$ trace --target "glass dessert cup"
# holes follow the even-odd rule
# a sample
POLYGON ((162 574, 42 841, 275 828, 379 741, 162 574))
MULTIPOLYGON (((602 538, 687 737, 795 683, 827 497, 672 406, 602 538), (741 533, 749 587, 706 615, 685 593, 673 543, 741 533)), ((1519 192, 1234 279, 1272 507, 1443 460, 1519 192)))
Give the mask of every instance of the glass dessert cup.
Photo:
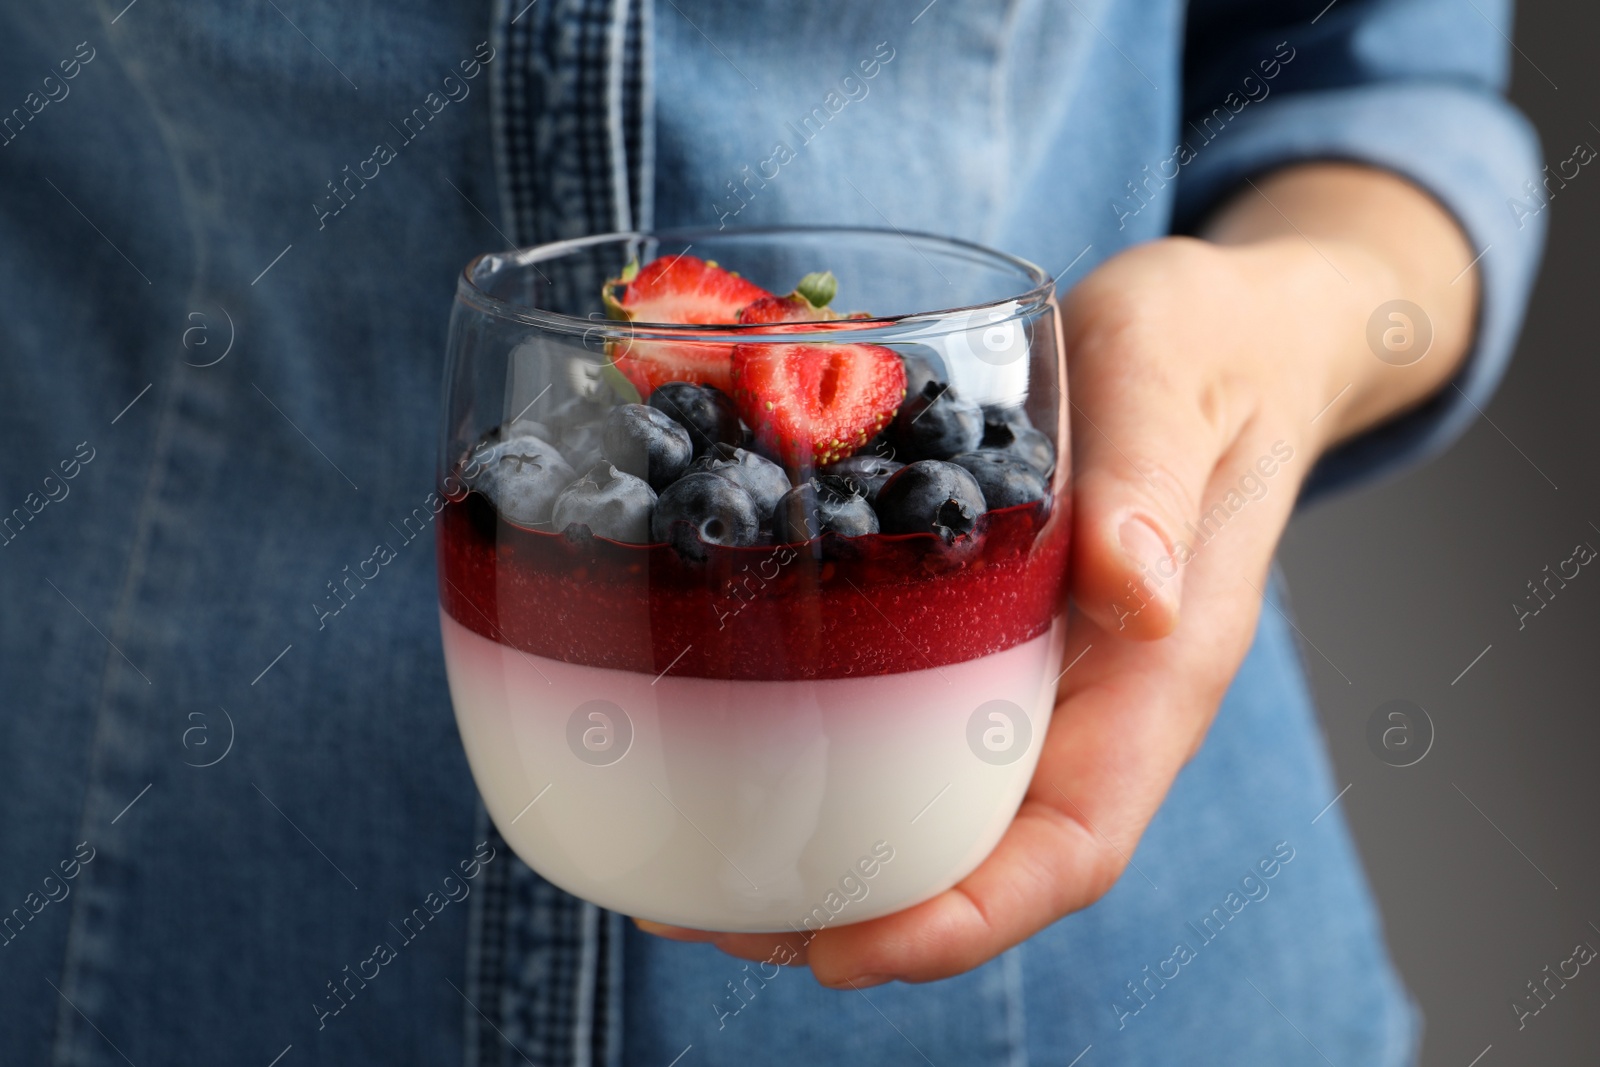
MULTIPOLYGON (((991 852, 1016 812, 1038 760, 1060 669, 1070 508, 1066 389, 1058 315, 1050 278, 1031 264, 963 242, 895 231, 803 229, 608 235, 475 259, 460 279, 451 323, 439 468, 438 555, 443 646, 456 718, 474 777, 496 827, 519 857, 556 886, 612 910, 657 922, 720 931, 812 930, 875 918, 926 900, 961 880, 991 852), (929 424, 965 432, 979 404, 985 450, 1026 454, 1040 470, 1029 501, 936 513, 950 524, 906 533, 903 507, 874 485, 885 530, 804 537, 770 517, 750 543, 718 543, 720 520, 610 539, 544 510, 520 508, 493 472, 568 482, 617 453, 605 421, 639 383, 639 359, 712 367, 764 352, 823 362, 864 345, 901 357, 911 392, 883 433, 817 445, 831 460, 846 452, 910 463, 928 447, 929 424), (833 270, 841 306, 873 314, 824 322, 678 325, 607 319, 601 287, 633 261, 670 271, 704 259, 776 293, 809 271, 833 270), (909 416, 923 367, 949 381, 927 386, 916 428, 909 416)), ((819 471, 764 435, 767 406, 741 393, 742 445, 778 460, 795 486, 819 471)))

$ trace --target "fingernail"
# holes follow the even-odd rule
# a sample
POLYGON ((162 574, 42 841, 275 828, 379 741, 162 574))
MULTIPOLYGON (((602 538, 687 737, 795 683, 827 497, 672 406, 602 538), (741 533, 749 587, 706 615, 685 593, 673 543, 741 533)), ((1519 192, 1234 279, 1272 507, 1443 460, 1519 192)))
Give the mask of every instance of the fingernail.
POLYGON ((847 980, 843 985, 859 989, 870 988, 884 984, 892 980, 892 976, 882 975, 866 975, 847 980))
POLYGON ((1172 601, 1176 601, 1182 575, 1159 532, 1148 520, 1138 516, 1132 516, 1125 520, 1119 530, 1119 540, 1123 551, 1134 568, 1141 572, 1143 580, 1136 584, 1172 601))

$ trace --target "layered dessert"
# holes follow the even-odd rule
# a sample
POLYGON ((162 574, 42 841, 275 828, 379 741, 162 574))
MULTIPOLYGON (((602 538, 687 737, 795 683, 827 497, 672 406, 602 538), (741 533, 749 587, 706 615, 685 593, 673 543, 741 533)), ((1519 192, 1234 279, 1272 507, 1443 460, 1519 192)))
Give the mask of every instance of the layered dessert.
POLYGON ((627 269, 605 285, 604 305, 615 320, 736 326, 703 342, 612 337, 604 371, 588 391, 546 401, 484 434, 447 469, 438 537, 443 641, 457 720, 473 772, 495 824, 518 855, 554 884, 607 908, 664 923, 727 931, 813 929, 892 913, 950 887, 986 857, 1017 811, 1048 725, 1060 663, 1069 516, 1055 444, 1020 404, 986 406, 961 393, 936 345, 854 343, 850 330, 871 320, 832 312, 834 277, 813 273, 781 297, 720 266, 682 255, 627 269))

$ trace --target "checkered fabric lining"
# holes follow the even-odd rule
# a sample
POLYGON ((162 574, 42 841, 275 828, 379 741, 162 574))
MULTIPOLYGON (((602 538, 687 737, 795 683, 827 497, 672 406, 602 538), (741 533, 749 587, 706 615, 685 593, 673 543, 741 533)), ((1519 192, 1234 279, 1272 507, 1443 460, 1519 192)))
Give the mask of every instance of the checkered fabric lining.
POLYGON ((632 228, 646 231, 653 226, 653 199, 654 117, 652 88, 651 49, 646 46, 652 32, 652 5, 650 0, 636 0, 627 6, 621 75, 622 120, 631 219, 629 223, 632 228))
MULTIPOLYGON (((650 225, 653 137, 649 58, 650 0, 496 0, 492 102, 497 176, 503 218, 509 233, 521 246, 650 225)), ((466 1067, 508 1067, 530 1061, 540 1067, 616 1067, 621 1058, 622 918, 555 888, 520 862, 481 814, 482 830, 505 860, 487 865, 472 912, 468 963, 466 1067)), ((553 299, 565 303, 581 295, 556 293, 553 299)))
POLYGON ((514 15, 510 12, 521 0, 508 0, 503 27, 505 63, 495 72, 501 80, 495 131, 503 211, 517 242, 527 245, 650 225, 648 178, 653 144, 648 52, 650 6, 647 0, 542 0, 514 15))
POLYGON ((476 898, 469 955, 466 1057, 467 1067, 513 1067, 530 1061, 540 1067, 615 1067, 620 1062, 622 1026, 621 969, 622 917, 561 891, 516 859, 492 828, 485 831, 503 861, 487 865, 476 898))

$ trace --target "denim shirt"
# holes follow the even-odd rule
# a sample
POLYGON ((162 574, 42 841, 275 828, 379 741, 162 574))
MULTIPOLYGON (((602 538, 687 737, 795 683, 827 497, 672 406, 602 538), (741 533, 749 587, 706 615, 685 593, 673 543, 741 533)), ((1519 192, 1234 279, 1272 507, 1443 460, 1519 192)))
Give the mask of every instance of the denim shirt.
POLYGON ((1477 414, 1507 361, 1542 241, 1544 180, 1531 131, 1504 102, 1509 4, 1411 0, 1269 3, 1264 0, 997 0, 787 4, 681 0, 181 4, 78 1, 0 11, 0 593, 0 992, 0 1063, 264 1064, 806 1062, 1066 1063, 1088 1046, 1115 1063, 1313 1062, 1295 1026, 1336 1062, 1409 1063, 1417 1031, 1337 808, 1313 820, 1335 792, 1288 627, 1271 611, 1212 731, 1110 896, 970 974, 935 985, 833 995, 802 974, 759 974, 707 948, 658 943, 546 884, 511 857, 483 816, 455 732, 437 643, 430 500, 445 320, 457 271, 482 250, 627 227, 835 222, 952 233, 1037 260, 1065 287, 1133 243, 1190 228, 1248 177, 1301 159, 1348 159, 1395 169, 1433 193, 1466 228, 1484 281, 1476 347, 1452 389, 1324 459, 1311 488, 1319 492, 1437 452, 1477 414), (1230 900, 1226 937, 1200 920, 1230 900))

